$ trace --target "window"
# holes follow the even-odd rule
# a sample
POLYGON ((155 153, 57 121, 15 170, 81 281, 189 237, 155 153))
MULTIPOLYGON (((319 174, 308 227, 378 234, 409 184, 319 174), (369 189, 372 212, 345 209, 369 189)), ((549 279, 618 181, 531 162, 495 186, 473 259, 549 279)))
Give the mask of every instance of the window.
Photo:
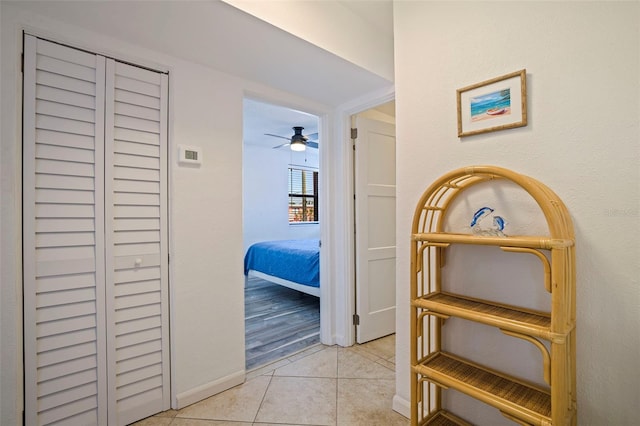
POLYGON ((288 209, 289 223, 306 222, 318 222, 318 172, 312 170, 295 168, 289 167, 289 205, 288 209))

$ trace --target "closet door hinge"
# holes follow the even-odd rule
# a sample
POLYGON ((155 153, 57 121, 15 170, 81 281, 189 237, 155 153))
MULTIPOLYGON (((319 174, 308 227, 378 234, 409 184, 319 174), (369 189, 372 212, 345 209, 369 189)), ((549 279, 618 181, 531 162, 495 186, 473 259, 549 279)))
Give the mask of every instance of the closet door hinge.
POLYGON ((24 53, 22 53, 21 56, 21 72, 24 73, 24 53))
POLYGON ((360 324, 360 319, 358 314, 354 314, 353 317, 353 325, 357 325, 356 326, 360 324))
POLYGON ((351 128, 351 139, 357 139, 358 135, 358 129, 356 128, 351 128))

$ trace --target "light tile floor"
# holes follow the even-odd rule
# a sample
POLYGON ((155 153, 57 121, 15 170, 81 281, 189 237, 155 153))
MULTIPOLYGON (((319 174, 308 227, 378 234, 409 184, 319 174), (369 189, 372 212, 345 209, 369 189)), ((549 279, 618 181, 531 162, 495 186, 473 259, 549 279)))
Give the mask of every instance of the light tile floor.
POLYGON ((395 336, 391 335, 368 343, 347 348, 318 345, 248 373, 246 383, 179 410, 170 410, 137 422, 135 426, 167 425, 176 426, 310 426, 354 426, 363 425, 405 426, 410 424, 409 420, 391 409, 392 399, 395 392, 395 336))

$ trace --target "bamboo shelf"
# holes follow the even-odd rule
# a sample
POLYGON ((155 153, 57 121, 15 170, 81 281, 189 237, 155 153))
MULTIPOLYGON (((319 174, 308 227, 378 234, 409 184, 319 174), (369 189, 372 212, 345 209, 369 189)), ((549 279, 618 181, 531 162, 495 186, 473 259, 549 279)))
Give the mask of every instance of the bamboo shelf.
POLYGON ((550 393, 544 390, 511 377, 443 352, 437 352, 415 367, 416 372, 429 377, 443 386, 457 390, 480 400, 497 408, 501 411, 523 420, 529 424, 538 425, 550 424, 551 408, 550 393))
POLYGON ((470 425, 443 406, 442 396, 446 389, 454 389, 498 409, 505 417, 523 425, 577 425, 575 366, 575 255, 573 226, 566 207, 553 191, 536 180, 502 168, 491 166, 474 166, 455 170, 441 177, 426 190, 417 205, 412 226, 411 245, 411 364, 412 426, 431 425, 470 425), (544 272, 543 287, 552 295, 548 311, 538 311, 444 291, 442 269, 446 251, 450 246, 458 244, 500 247, 503 251, 535 255, 540 261, 544 272), (448 209, 453 201, 473 185, 494 180, 507 180, 520 186, 534 199, 547 223, 548 234, 532 236, 506 236, 500 233, 485 235, 444 232, 448 209), (442 337, 446 330, 443 325, 450 316, 497 328, 507 335, 530 342, 541 351, 545 386, 534 385, 522 379, 470 361, 447 351, 442 346, 442 337), (537 339, 548 341, 547 346, 537 339))
POLYGON ((469 423, 457 416, 444 410, 439 410, 430 417, 426 419, 423 425, 434 426, 473 426, 469 423))
POLYGON ((502 237, 482 236, 464 234, 416 233, 411 237, 416 241, 451 244, 452 243, 482 245, 489 245, 507 247, 514 247, 546 249, 569 247, 573 245, 573 240, 523 236, 517 237, 510 237, 506 239, 502 237))
POLYGON ((550 340, 562 340, 565 335, 553 336, 550 329, 551 323, 550 314, 473 298, 441 292, 435 292, 416 299, 411 303, 416 307, 446 315, 473 321, 511 331, 518 332, 550 340))

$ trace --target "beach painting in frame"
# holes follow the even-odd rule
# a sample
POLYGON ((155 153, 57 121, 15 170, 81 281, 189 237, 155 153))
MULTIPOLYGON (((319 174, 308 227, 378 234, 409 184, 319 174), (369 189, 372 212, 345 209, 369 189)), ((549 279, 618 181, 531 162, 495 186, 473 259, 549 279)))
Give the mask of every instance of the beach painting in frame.
POLYGON ((511 111, 511 102, 510 87, 502 90, 471 98, 470 103, 471 121, 474 122, 490 119, 494 119, 504 115, 510 115, 511 111))
POLYGON ((457 90, 458 136, 460 137, 524 126, 527 124, 526 101, 526 71, 525 69, 469 86, 457 90))

